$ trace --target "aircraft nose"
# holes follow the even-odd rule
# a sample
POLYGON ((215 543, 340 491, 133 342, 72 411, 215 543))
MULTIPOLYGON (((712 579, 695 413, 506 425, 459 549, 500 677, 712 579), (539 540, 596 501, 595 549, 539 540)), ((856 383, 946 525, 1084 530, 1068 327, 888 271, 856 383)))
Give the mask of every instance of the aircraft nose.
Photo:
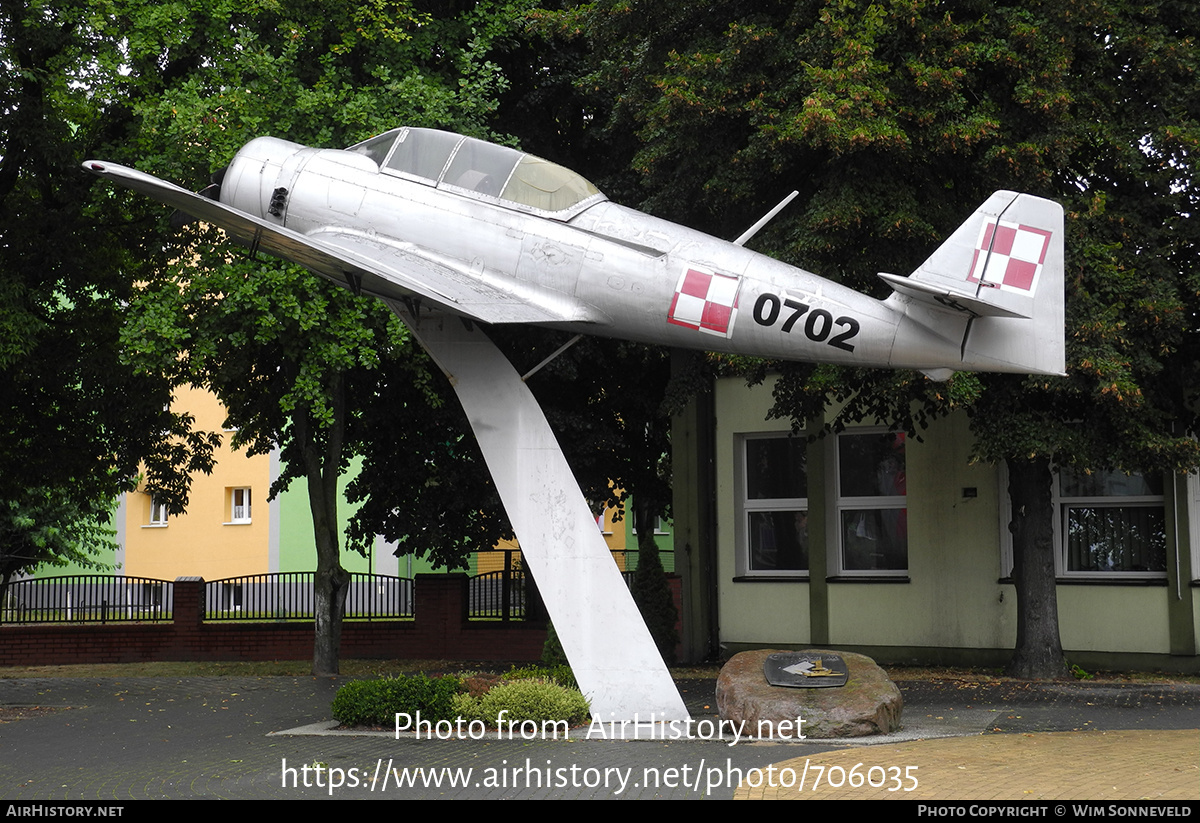
POLYGON ((220 202, 258 217, 266 219, 281 217, 283 201, 286 197, 286 182, 280 180, 288 160, 305 149, 303 145, 274 137, 259 137, 244 145, 224 172, 220 187, 220 202))

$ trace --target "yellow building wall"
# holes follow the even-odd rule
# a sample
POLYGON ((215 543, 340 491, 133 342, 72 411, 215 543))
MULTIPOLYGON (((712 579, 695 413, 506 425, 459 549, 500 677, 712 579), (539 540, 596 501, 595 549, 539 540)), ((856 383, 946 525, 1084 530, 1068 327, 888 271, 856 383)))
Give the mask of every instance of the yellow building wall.
POLYGON ((216 465, 211 475, 194 474, 187 513, 167 518, 167 525, 151 525, 151 497, 143 489, 126 496, 124 574, 171 580, 181 576, 200 576, 207 580, 266 572, 269 567, 269 508, 267 499, 270 483, 271 456, 263 455, 249 457, 230 448, 232 432, 222 431, 226 414, 215 396, 203 390, 183 388, 177 392, 173 408, 193 414, 197 430, 222 432, 222 443, 215 456, 216 465), (250 523, 231 523, 231 493, 234 488, 250 488, 250 523))

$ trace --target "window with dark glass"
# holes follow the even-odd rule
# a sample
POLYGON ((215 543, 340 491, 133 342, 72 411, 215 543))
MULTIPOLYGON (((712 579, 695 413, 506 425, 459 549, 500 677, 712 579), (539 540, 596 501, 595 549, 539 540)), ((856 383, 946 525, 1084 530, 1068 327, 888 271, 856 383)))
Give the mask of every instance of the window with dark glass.
POLYGON ((901 572, 907 570, 906 441, 904 433, 854 432, 837 435, 837 505, 840 541, 840 572, 901 572))
POLYGON ((1058 472, 1058 501, 1060 516, 1062 570, 1066 573, 1163 573, 1166 569, 1166 530, 1162 478, 1114 471, 1083 472, 1065 468, 1058 472))
POLYGON ((807 572, 809 565, 808 518, 808 487, 805 442, 801 437, 775 436, 771 437, 748 437, 744 440, 743 465, 742 524, 746 554, 744 570, 748 573, 788 573, 807 572))

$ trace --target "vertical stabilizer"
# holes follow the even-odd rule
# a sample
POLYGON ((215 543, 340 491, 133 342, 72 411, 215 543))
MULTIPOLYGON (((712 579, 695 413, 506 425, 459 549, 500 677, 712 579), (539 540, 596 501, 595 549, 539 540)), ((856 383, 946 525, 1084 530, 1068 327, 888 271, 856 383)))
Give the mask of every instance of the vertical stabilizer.
POLYGON ((913 319, 928 325, 949 311, 968 318, 962 333, 960 368, 1061 375, 1065 373, 1064 312, 1063 211, 1058 203, 1026 194, 997 191, 910 276, 880 275, 898 292, 916 300, 918 311, 908 312, 913 319))

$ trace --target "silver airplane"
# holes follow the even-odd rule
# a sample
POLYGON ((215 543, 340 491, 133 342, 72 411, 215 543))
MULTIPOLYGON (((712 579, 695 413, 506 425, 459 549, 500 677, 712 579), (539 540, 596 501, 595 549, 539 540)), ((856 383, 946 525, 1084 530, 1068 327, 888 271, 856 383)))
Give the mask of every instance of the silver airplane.
POLYGON ((1023 194, 997 192, 910 277, 881 274, 894 292, 880 301, 744 248, 744 244, 787 200, 730 243, 611 203, 592 184, 569 170, 516 150, 435 130, 400 128, 344 150, 321 150, 263 136, 243 146, 216 184, 198 194, 115 163, 87 161, 86 170, 172 205, 184 216, 221 227, 251 247, 295 261, 356 291, 380 297, 400 315, 450 379, 465 411, 578 682, 596 718, 679 720, 689 716, 537 401, 524 381, 482 331, 480 324, 528 323, 653 343, 789 359, 920 369, 939 380, 960 369, 1056 374, 1063 372, 1063 215, 1058 204, 1023 194))
POLYGON ((1015 192, 997 191, 911 275, 879 274, 894 291, 881 301, 747 249, 743 245, 786 201, 731 243, 610 202, 593 184, 570 170, 511 148, 437 130, 401 127, 343 150, 312 148, 272 137, 255 138, 240 150, 216 184, 197 194, 133 169, 102 161, 85 161, 85 170, 169 204, 185 215, 220 227, 251 247, 295 262, 356 291, 403 303, 418 319, 422 311, 443 311, 485 324, 524 323, 651 343, 784 359, 921 370, 939 380, 956 370, 1064 374, 1063 213, 1058 203, 1015 192))

